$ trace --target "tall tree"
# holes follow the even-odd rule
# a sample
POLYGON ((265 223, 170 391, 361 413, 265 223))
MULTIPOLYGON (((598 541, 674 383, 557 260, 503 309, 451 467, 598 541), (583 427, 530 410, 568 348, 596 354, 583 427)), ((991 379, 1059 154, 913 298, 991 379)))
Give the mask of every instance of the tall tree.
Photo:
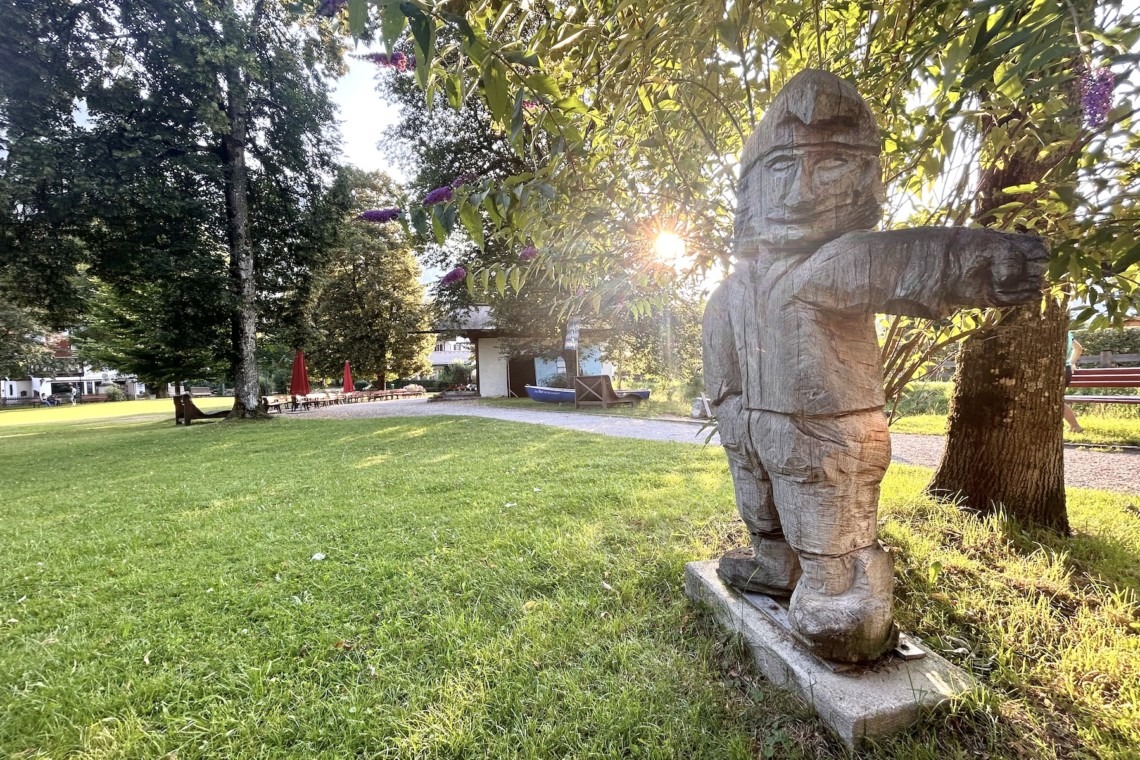
MULTIPOLYGON (((411 247, 411 238, 400 224, 347 219, 340 244, 333 252, 333 262, 326 278, 318 288, 313 319, 314 332, 310 358, 312 369, 326 376, 338 376, 345 360, 350 361, 356 377, 372 377, 381 389, 389 378, 415 376, 429 367, 426 360, 435 338, 427 333, 429 308, 424 300, 424 290, 419 281, 420 271, 411 247)), ((390 179, 383 175, 350 171, 350 179, 355 203, 364 209, 396 206, 397 193, 390 179)))
POLYGON ((223 354, 236 383, 234 416, 255 415, 258 397, 256 345, 259 311, 276 310, 296 292, 304 292, 344 208, 329 206, 336 175, 334 110, 327 95, 331 78, 340 72, 340 46, 325 22, 297 21, 282 4, 265 0, 132 0, 75 4, 57 0, 17 3, 5 20, 5 52, 22 61, 0 98, 10 148, 0 181, 4 210, 0 256, 41 277, 24 279, 61 304, 52 311, 77 313, 82 289, 69 286, 78 274, 92 275, 115 296, 102 302, 129 311, 146 308, 170 314, 190 295, 186 290, 149 285, 176 282, 197 289, 191 300, 204 308, 183 311, 184 320, 163 322, 178 329, 164 350, 215 350, 215 317, 224 313, 231 339, 223 354))
POLYGON ((90 303, 84 324, 73 333, 73 343, 81 360, 96 366, 111 367, 137 376, 160 397, 164 396, 167 384, 198 378, 224 376, 228 370, 228 309, 216 296, 212 277, 207 274, 205 283, 195 281, 199 273, 183 270, 166 279, 145 283, 136 283, 132 288, 99 285, 90 303))
POLYGON ((41 315, 37 314, 31 309, 20 306, 10 294, 10 290, 0 285, 0 376, 11 377, 29 375, 35 367, 46 363, 51 357, 51 351, 43 340, 47 330, 41 315))

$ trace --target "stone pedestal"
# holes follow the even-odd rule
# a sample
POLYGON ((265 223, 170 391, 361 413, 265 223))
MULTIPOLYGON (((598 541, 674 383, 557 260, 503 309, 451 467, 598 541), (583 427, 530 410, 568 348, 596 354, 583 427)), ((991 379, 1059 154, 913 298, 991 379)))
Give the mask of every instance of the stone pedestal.
POLYGON ((949 698, 971 690, 976 684, 967 673, 935 654, 919 642, 909 640, 927 654, 920 659, 906 660, 895 658, 849 672, 839 672, 806 651, 774 620, 723 584, 716 574, 714 561, 688 563, 685 573, 686 592, 691 600, 709 605, 719 623, 726 628, 741 635, 749 647, 762 674, 773 683, 797 693, 848 746, 854 748, 863 740, 886 737, 911 725, 924 712, 935 708, 949 698))

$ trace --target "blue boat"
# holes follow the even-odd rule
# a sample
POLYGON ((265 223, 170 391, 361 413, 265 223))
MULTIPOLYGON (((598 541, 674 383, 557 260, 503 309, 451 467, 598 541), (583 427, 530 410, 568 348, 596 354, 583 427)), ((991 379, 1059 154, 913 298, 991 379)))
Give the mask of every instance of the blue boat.
POLYGON ((573 404, 575 401, 575 393, 573 389, 526 385, 524 385, 528 397, 532 400, 548 403, 566 403, 573 404))
MULTIPOLYGON (((526 393, 531 400, 548 403, 560 403, 573 404, 575 400, 575 393, 573 389, 525 385, 526 393)), ((651 389, 616 390, 617 395, 634 395, 643 400, 649 400, 651 389)))

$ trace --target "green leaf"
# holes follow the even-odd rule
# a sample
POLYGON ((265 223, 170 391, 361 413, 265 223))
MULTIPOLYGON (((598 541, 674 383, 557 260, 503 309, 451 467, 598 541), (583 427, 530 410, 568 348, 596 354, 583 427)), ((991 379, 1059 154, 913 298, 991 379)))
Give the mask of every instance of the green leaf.
POLYGON ((1113 263, 1113 270, 1117 272, 1123 272, 1130 267, 1140 262, 1140 243, 1136 243, 1113 263))
POLYGON ((1009 195, 1018 195, 1026 193, 1031 193, 1037 190, 1038 186, 1038 182, 1030 182, 1022 184, 1006 187, 1002 189, 1002 193, 1009 195))
POLYGON ((449 203, 442 206, 442 210, 441 214, 444 227, 449 236, 454 229, 458 218, 458 212, 455 204, 449 203))
POLYGON ((483 84, 485 88, 488 106, 494 119, 501 123, 508 123, 510 102, 506 71, 502 63, 498 59, 488 58, 484 68, 483 84))
POLYGON ((444 226, 441 210, 442 206, 438 205, 432 208, 431 216, 433 235, 436 242, 441 245, 447 240, 448 233, 444 226))
POLYGON ((469 202, 463 204, 460 208, 459 215, 462 222, 472 239, 480 249, 484 248, 485 244, 483 228, 483 222, 477 206, 469 202))
POLYGON ((515 50, 517 51, 505 51, 504 56, 508 61, 526 66, 532 68, 536 68, 540 65, 540 61, 538 55, 532 52, 515 50))
POLYGON ((349 0, 348 4, 349 18, 349 30, 353 37, 357 38, 361 37, 367 25, 368 15, 368 8, 366 0, 349 0))
MULTIPOLYGON (((416 10, 408 16, 415 44, 416 52, 416 78, 421 88, 427 90, 430 71, 435 52, 435 39, 436 33, 435 20, 416 10)), ((401 7, 408 8, 407 4, 401 7)))
POLYGON ((560 99, 556 102, 555 107, 563 111, 574 113, 584 113, 589 110, 587 105, 576 96, 571 96, 560 99))
POLYGON ((381 24, 381 35, 383 44, 386 50, 391 53, 402 36, 406 25, 407 19, 398 2, 390 2, 382 7, 380 12, 381 24))
POLYGON ((562 99, 562 94, 555 80, 548 74, 541 72, 535 72, 524 77, 524 80, 528 87, 535 93, 546 96, 556 101, 562 99))
POLYGON ((489 269, 484 268, 480 273, 481 292, 486 293, 489 289, 489 283, 490 273, 489 269))
POLYGON ((420 236, 425 238, 429 235, 428 212, 423 207, 417 206, 411 210, 410 214, 412 226, 416 233, 420 236))
POLYGON ((500 296, 505 296, 506 286, 506 274, 504 270, 498 269, 495 274, 495 279, 496 289, 500 296))
POLYGON ((517 293, 521 290, 521 270, 518 266, 511 268, 510 279, 511 289, 517 293))

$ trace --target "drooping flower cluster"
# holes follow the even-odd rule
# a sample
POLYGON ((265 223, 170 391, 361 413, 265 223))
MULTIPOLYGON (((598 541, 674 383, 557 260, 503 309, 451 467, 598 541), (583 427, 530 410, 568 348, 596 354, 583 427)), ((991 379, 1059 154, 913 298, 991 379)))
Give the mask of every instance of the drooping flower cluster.
POLYGON ((394 68, 401 72, 415 68, 415 57, 412 55, 407 55, 402 52, 397 51, 390 56, 384 53, 370 53, 361 55, 356 57, 366 60, 378 66, 389 68, 394 68))
POLYGON ((321 0, 321 1, 316 11, 316 15, 322 17, 330 18, 334 16, 347 6, 347 0, 321 0))
POLYGON ((450 184, 433 189, 423 198, 423 206, 429 206, 451 201, 453 196, 453 188, 450 184))
POLYGON ((526 111, 531 111, 537 109, 540 105, 538 101, 532 100, 524 100, 522 103, 522 108, 526 111))
POLYGON ((522 249, 519 254, 519 261, 524 263, 532 261, 537 257, 538 252, 535 246, 531 245, 528 245, 522 249))
POLYGON ((460 174, 454 178, 450 184, 450 187, 454 189, 462 185, 469 184, 475 181, 477 178, 469 174, 460 174))
POLYGON ((392 208, 366 210, 357 216, 358 220, 377 223, 386 223, 398 219, 402 212, 399 208, 392 207, 392 208))
POLYGON ((461 266, 457 266, 440 278, 440 284, 443 286, 448 286, 465 280, 467 273, 465 269, 461 266))
POLYGON ((1104 68, 1084 72, 1081 83, 1082 97, 1082 106, 1086 123, 1089 127, 1094 128, 1101 126, 1105 121, 1112 105, 1112 98, 1115 82, 1115 77, 1111 70, 1104 68))

